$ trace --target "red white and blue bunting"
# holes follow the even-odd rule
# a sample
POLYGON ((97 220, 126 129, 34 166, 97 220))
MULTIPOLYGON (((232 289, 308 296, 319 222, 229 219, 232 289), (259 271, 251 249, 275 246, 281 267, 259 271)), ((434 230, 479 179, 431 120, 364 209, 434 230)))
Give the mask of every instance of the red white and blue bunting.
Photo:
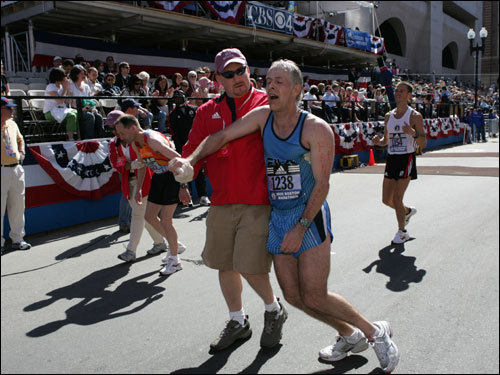
POLYGON ((340 44, 340 42, 343 36, 344 31, 344 27, 333 24, 325 20, 323 24, 324 28, 324 37, 321 41, 325 42, 326 43, 336 45, 340 44))
POLYGON ((380 37, 372 36, 371 47, 371 52, 375 54, 382 54, 385 50, 385 48, 384 39, 380 37))
POLYGON ((183 8, 193 1, 149 1, 150 4, 157 8, 175 12, 179 12, 183 8))
POLYGON ((105 195, 116 191, 119 186, 118 180, 111 165, 109 158, 109 140, 90 140, 79 142, 65 142, 54 144, 43 144, 28 146, 31 152, 42 169, 46 172, 59 188, 72 195, 81 199, 96 200, 100 199, 105 195))
POLYGON ((238 24, 245 11, 246 5, 246 1, 205 1, 204 3, 213 14, 217 16, 220 20, 234 24, 238 24))
POLYGON ((317 19, 313 17, 309 17, 305 16, 295 15, 294 20, 293 31, 294 29, 294 36, 302 38, 306 38, 309 37, 313 30, 314 23, 315 23, 317 19))
MULTIPOLYGON (((378 134, 381 138, 384 132, 384 121, 377 121, 375 122, 364 122, 348 123, 330 124, 334 132, 335 140, 335 152, 337 155, 342 154, 350 154, 354 152, 365 151, 369 150, 373 145, 372 138, 378 134)), ((463 134, 464 129, 467 125, 460 122, 457 116, 450 116, 449 118, 427 119, 424 120, 424 127, 427 139, 434 139, 453 136, 463 134)))

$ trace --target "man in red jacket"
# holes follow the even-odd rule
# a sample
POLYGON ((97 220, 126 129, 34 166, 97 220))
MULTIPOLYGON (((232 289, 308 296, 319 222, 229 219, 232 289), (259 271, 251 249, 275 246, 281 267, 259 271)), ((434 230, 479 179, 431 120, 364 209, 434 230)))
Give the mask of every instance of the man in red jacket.
MULTIPOLYGON (((213 351, 225 349, 237 340, 249 337, 251 333, 250 325, 242 304, 242 275, 265 303, 265 324, 260 343, 262 347, 272 347, 278 344, 282 335, 282 326, 287 317, 287 311, 275 296, 270 283, 269 276, 272 260, 266 248, 270 210, 267 187, 262 139, 259 131, 226 144, 219 152, 199 162, 195 167, 195 174, 204 166, 208 174, 213 191, 211 208, 207 218, 206 242, 202 257, 207 266, 218 270, 221 290, 229 310, 230 320, 220 335, 210 346, 213 351)), ((254 108, 268 104, 266 92, 255 90, 251 84, 248 65, 245 56, 237 49, 223 49, 215 58, 217 81, 223 86, 225 91, 221 96, 209 101, 198 108, 188 140, 184 146, 182 156, 188 157, 206 137, 221 130, 254 108)), ((183 202, 187 201, 186 192, 181 190, 179 199, 183 202)))
MULTIPOLYGON (((145 215, 147 198, 150 190, 152 172, 142 163, 138 163, 137 156, 133 149, 130 145, 124 145, 117 136, 110 141, 110 160, 112 165, 121 175, 121 187, 122 193, 129 202, 132 209, 130 232, 130 240, 125 252, 118 255, 118 258, 127 262, 133 262, 136 258, 136 250, 145 227, 154 242, 153 248, 148 250, 148 254, 154 255, 167 250, 167 245, 162 235, 155 230, 149 223, 145 222, 145 215), (144 204, 139 205, 135 199, 135 193, 137 185, 137 177, 136 173, 138 168, 146 168, 146 174, 142 186, 142 200, 144 204)), ((109 113, 106 120, 106 124, 112 131, 116 135, 115 126, 118 119, 125 114, 121 111, 116 110, 109 113)))

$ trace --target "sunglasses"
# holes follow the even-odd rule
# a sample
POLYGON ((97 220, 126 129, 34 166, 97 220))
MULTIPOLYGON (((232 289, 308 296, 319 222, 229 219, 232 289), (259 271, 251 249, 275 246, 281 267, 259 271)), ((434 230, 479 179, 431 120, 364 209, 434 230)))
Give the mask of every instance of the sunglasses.
POLYGON ((225 78, 227 79, 231 79, 236 75, 240 76, 244 74, 246 70, 247 66, 245 65, 242 66, 234 71, 229 71, 221 72, 220 75, 225 78))

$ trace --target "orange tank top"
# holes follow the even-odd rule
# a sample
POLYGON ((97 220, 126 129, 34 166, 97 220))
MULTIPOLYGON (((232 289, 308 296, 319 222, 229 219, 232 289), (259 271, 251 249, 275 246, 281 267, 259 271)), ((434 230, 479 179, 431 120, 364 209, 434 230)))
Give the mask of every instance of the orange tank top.
MULTIPOLYGON (((151 149, 148 142, 150 135, 154 130, 147 129, 144 133, 144 147, 137 145, 141 157, 145 163, 154 173, 161 174, 169 171, 168 166, 169 159, 162 154, 151 149)), ((161 133, 157 132, 164 138, 166 139, 168 146, 175 151, 175 147, 172 141, 168 137, 161 133)))

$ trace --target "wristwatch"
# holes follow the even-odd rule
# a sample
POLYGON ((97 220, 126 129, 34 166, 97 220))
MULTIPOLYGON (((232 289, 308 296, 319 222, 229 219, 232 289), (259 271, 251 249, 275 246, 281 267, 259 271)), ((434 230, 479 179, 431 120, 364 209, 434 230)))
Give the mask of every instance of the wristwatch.
POLYGON ((188 187, 188 186, 185 182, 184 184, 180 184, 180 188, 183 189, 187 189, 188 187))
POLYGON ((307 219, 308 218, 301 217, 299 221, 300 225, 306 229, 308 229, 310 227, 311 223, 312 222, 307 219))

